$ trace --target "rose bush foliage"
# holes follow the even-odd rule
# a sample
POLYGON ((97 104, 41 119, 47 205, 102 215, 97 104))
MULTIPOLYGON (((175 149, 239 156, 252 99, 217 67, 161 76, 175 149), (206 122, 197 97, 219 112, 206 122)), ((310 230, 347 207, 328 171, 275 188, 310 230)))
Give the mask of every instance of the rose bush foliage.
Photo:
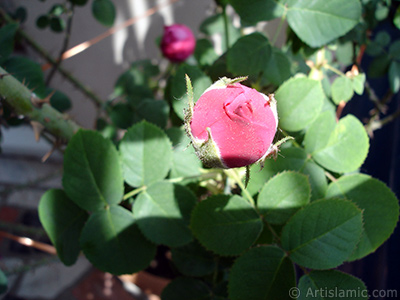
MULTIPOLYGON (((290 299, 293 286, 299 288, 301 299, 309 288, 322 289, 366 290, 365 284, 359 279, 334 269, 345 263, 361 259, 377 250, 391 235, 398 221, 399 209, 397 197, 384 183, 362 172, 371 141, 367 135, 377 128, 373 120, 365 124, 350 112, 343 116, 341 108, 357 94, 364 94, 371 76, 387 76, 392 94, 399 91, 398 40, 390 42, 383 34, 369 35, 395 6, 389 1, 356 0, 314 1, 271 0, 253 1, 228 0, 216 2, 215 13, 200 25, 197 43, 182 24, 166 27, 166 35, 162 38, 160 53, 173 62, 173 67, 161 71, 158 65, 148 60, 134 62, 116 81, 113 97, 103 105, 105 117, 98 119, 96 130, 79 130, 69 141, 64 154, 63 188, 45 192, 39 206, 40 219, 62 262, 67 265, 74 264, 81 250, 98 269, 115 274, 133 273, 147 268, 161 247, 170 249, 174 278, 162 293, 162 299, 290 299), (285 44, 278 47, 276 42, 280 29, 271 37, 251 26, 279 18, 288 24, 285 44), (366 54, 374 57, 370 74, 365 74, 359 64, 366 54), (274 150, 273 143, 293 137, 281 146, 278 157, 264 160, 274 150), (240 19, 239 29, 226 13, 229 4, 240 19), (203 149, 208 144, 215 148, 211 159, 204 158, 203 149), (247 81, 228 80, 247 75, 247 81), (219 48, 214 44, 216 35, 222 42, 219 48), (192 88, 187 89, 186 76, 190 78, 192 88), (158 81, 166 78, 165 89, 158 81), (175 35, 176 28, 184 32, 175 35), (251 164, 250 171, 242 167, 251 164), (205 161, 203 165, 196 153, 205 161)), ((48 95, 40 67, 29 59, 13 56, 13 47, 18 25, 8 24, 0 28, 1 51, 0 64, 20 81, 30 76, 39 98, 48 95)), ((109 5, 110 1, 96 1, 94 15, 106 25, 114 15, 100 5, 109 5)), ((5 118, 11 124, 17 120, 6 105, 5 118)), ((68 102, 68 97, 54 94, 58 104, 68 102)), ((393 16, 395 26, 399 26, 399 9, 393 16)))

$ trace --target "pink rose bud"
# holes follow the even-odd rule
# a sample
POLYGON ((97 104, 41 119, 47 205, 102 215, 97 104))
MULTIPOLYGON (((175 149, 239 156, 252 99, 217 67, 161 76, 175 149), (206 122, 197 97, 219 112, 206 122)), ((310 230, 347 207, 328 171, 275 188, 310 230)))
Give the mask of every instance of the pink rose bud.
POLYGON ((193 53, 195 48, 196 42, 195 38, 191 30, 186 26, 182 24, 176 24, 164 27, 164 33, 161 42, 161 50, 164 56, 173 62, 181 62, 185 60, 193 53))
POLYGON ((187 76, 189 103, 189 108, 186 112, 185 125, 189 136, 195 149, 196 153, 206 166, 224 168, 231 168, 247 166, 256 162, 262 162, 269 156, 276 153, 276 148, 272 143, 277 130, 278 121, 276 101, 272 95, 267 96, 253 89, 240 84, 245 78, 229 79, 225 77, 216 82, 204 92, 194 106, 191 101, 192 94, 190 81, 187 76))

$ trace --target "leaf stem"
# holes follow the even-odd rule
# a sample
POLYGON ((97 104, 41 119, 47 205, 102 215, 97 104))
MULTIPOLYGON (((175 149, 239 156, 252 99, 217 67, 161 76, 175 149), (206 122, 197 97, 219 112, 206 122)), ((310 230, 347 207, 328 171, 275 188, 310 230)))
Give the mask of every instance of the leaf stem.
POLYGON ((255 201, 254 199, 246 188, 239 175, 236 168, 232 169, 230 169, 224 170, 224 173, 229 177, 239 186, 242 191, 244 195, 253 206, 255 207, 255 201))
POLYGON ((324 66, 323 67, 335 73, 340 76, 346 77, 346 76, 343 72, 336 68, 332 66, 327 63, 326 63, 322 65, 324 66))
POLYGON ((147 186, 141 186, 143 187, 137 188, 127 193, 123 196, 123 200, 126 200, 130 198, 147 189, 147 186))

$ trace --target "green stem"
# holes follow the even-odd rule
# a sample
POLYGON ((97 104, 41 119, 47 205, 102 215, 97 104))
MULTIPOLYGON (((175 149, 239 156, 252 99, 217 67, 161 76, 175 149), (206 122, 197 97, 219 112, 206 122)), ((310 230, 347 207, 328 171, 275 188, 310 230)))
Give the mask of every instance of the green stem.
MULTIPOLYGON (((292 142, 294 146, 298 148, 303 148, 299 145, 301 144, 298 144, 294 138, 292 139, 291 140, 291 144, 292 142)), ((291 137, 287 132, 281 129, 279 129, 285 137, 291 137)))
POLYGON ((343 72, 336 68, 332 66, 327 63, 323 65, 323 67, 335 73, 340 76, 346 77, 346 76, 343 72))
POLYGON ((234 180, 235 183, 239 186, 242 191, 244 195, 253 206, 255 207, 255 201, 254 199, 248 191, 245 186, 237 172, 237 169, 228 169, 223 172, 229 177, 234 180))
POLYGON ((229 28, 229 19, 226 10, 226 6, 224 6, 223 9, 224 28, 225 37, 226 49, 227 51, 230 47, 230 43, 229 28))
POLYGON ((147 187, 146 186, 142 186, 142 187, 135 189, 129 192, 123 196, 123 200, 126 200, 130 198, 147 189, 147 187))
POLYGON ((43 125, 52 135, 68 141, 80 128, 80 126, 70 119, 56 110, 47 103, 42 103, 34 105, 34 103, 41 100, 36 95, 20 82, 0 67, 0 96, 14 109, 16 113, 28 117, 31 121, 36 121, 43 125))

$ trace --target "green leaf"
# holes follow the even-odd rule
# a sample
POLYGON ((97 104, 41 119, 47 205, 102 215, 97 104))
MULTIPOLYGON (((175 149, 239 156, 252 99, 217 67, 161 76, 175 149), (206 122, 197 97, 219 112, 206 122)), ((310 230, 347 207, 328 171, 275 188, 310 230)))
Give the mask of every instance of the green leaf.
POLYGON ((212 65, 218 57, 214 49, 214 47, 211 41, 207 39, 198 39, 196 43, 196 47, 194 53, 194 55, 199 65, 203 67, 212 65))
POLYGON ((250 250, 237 259, 233 265, 229 277, 229 286, 228 284, 229 299, 235 300, 272 299, 286 299, 290 289, 296 285, 294 267, 283 251, 279 248, 274 246, 261 246, 250 250))
POLYGON ((127 183, 135 187, 139 187, 145 185, 149 185, 166 177, 170 169, 172 161, 172 149, 169 139, 163 131, 154 125, 144 121, 129 128, 122 140, 121 139, 120 148, 124 177, 127 183))
POLYGON ((353 96, 354 93, 353 88, 353 84, 350 78, 349 78, 345 76, 340 76, 336 78, 331 86, 331 90, 333 102, 336 104, 338 104, 342 101, 348 102, 353 96))
POLYGON ((118 203, 122 200, 123 190, 123 180, 118 153, 110 140, 106 139, 98 132, 86 130, 79 130, 72 138, 68 144, 64 154, 64 163, 63 186, 68 197, 83 209, 90 211, 102 210, 109 205, 118 203))
POLYGON ((167 102, 163 100, 145 99, 136 107, 135 114, 135 123, 140 121, 145 120, 158 126, 162 128, 165 128, 167 124, 169 113, 169 106, 167 102))
POLYGON ((364 299, 368 299, 368 291, 364 283, 360 279, 345 273, 335 270, 328 270, 326 271, 313 271, 305 275, 300 278, 298 287, 299 289, 299 297, 296 299, 303 300, 312 298, 317 300, 332 299, 340 300, 343 299, 356 299, 360 300, 364 299))
POLYGON ((349 259, 354 260, 361 258, 375 251, 391 235, 395 228, 399 217, 399 207, 397 198, 389 188, 382 182, 367 175, 361 174, 353 174, 355 175, 344 176, 329 185, 326 197, 341 197, 349 200, 355 203, 359 208, 363 210, 364 228, 360 242, 354 252, 349 259))
POLYGON ((352 78, 352 83, 354 92, 358 94, 358 95, 362 95, 364 91, 364 87, 366 79, 365 73, 360 73, 352 78))
POLYGON ((8 281, 7 277, 6 276, 0 268, 0 295, 6 292, 7 291, 8 281))
POLYGON ((289 25, 299 38, 312 47, 319 47, 345 34, 358 24, 361 16, 361 3, 357 0, 338 0, 334 1, 318 0, 306 0, 302 1, 292 0, 287 0, 288 7, 287 16, 287 20, 289 25))
POLYGON ((370 64, 368 68, 368 73, 369 77, 374 78, 376 78, 387 75, 388 69, 391 61, 388 56, 387 54, 383 54, 379 56, 374 58, 370 64))
POLYGON ((64 112, 72 107, 72 104, 68 96, 59 90, 47 89, 47 90, 49 94, 54 91, 54 94, 51 96, 50 101, 51 106, 56 109, 60 112, 64 112))
POLYGON ((70 200, 63 190, 57 189, 52 189, 47 191, 41 198, 38 209, 39 217, 42 224, 51 241, 57 250, 57 254, 63 263, 68 266, 73 265, 76 261, 80 252, 79 239, 82 229, 88 217, 87 213, 70 200))
POLYGON ((399 29, 400 29, 400 6, 399 6, 396 11, 394 16, 393 21, 394 25, 399 29))
POLYGON ((14 40, 16 32, 18 28, 18 24, 7 24, 0 28, 0 46, 1 44, 0 51, 0 59, 5 59, 9 57, 12 53, 14 49, 14 40))
POLYGON ((307 153, 303 149, 292 147, 282 149, 277 159, 277 160, 270 159, 266 160, 263 170, 259 170, 259 166, 254 165, 251 169, 251 178, 247 189, 253 195, 260 191, 266 181, 278 173, 287 170, 297 171, 308 176, 311 187, 311 201, 323 198, 325 195, 328 184, 325 175, 324 170, 307 157, 307 153))
POLYGON ((148 239, 156 244, 163 244, 172 247, 182 246, 192 241, 192 236, 189 227, 190 219, 190 215, 197 201, 195 196, 189 189, 184 186, 167 182, 158 182, 153 184, 140 194, 135 201, 133 208, 134 216, 141 231, 148 239))
POLYGON ((173 152, 172 165, 170 173, 170 178, 189 177, 200 175, 200 170, 202 165, 200 160, 196 155, 193 147, 189 147, 190 145, 190 140, 182 129, 173 127, 166 130, 166 132, 173 144, 173 152))
POLYGON ((354 49, 353 42, 349 40, 345 42, 337 44, 337 48, 335 54, 338 61, 342 64, 347 66, 352 64, 353 63, 354 49))
POLYGON ((258 0, 249 0, 245 1, 239 0, 228 0, 229 2, 244 22, 251 25, 255 24, 260 21, 268 21, 282 16, 284 12, 284 6, 277 1, 271 0, 266 0, 262 1, 258 0))
POLYGON ((197 204, 192 213, 191 225, 191 229, 202 245, 218 254, 227 256, 232 255, 239 255, 247 249, 256 241, 262 230, 262 222, 256 211, 249 202, 238 196, 217 195, 209 198, 197 204))
POLYGON ((130 105, 126 103, 117 103, 112 107, 110 112, 109 115, 111 120, 113 124, 119 128, 126 129, 133 125, 134 121, 134 112, 130 105))
POLYGON ((389 70, 388 77, 389 75, 389 81, 390 87, 393 93, 397 93, 399 91, 400 87, 400 62, 396 61, 392 61, 390 65, 389 70))
POLYGON ((213 254, 202 247, 197 241, 193 241, 193 242, 187 245, 180 247, 171 249, 172 259, 173 263, 182 274, 189 276, 205 276, 213 273, 217 265, 213 254))
POLYGON ((148 86, 148 77, 147 73, 140 70, 136 65, 132 65, 130 69, 120 75, 115 84, 114 93, 116 96, 125 95, 129 96, 128 99, 134 107, 138 104, 144 99, 153 97, 153 94, 151 90, 148 86))
POLYGON ((50 23, 50 19, 48 15, 42 15, 38 17, 36 21, 36 26, 41 29, 45 29, 50 23))
POLYGON ((66 26, 65 20, 59 17, 53 17, 51 18, 50 19, 50 23, 49 21, 50 28, 52 31, 58 33, 63 32, 66 26))
POLYGON ((164 289, 162 292, 161 297, 164 300, 211 300, 211 292, 209 288, 203 281, 196 279, 188 277, 178 277, 170 282, 164 289))
POLYGON ((108 27, 113 25, 115 20, 116 12, 115 7, 112 1, 108 0, 93 0, 92 7, 92 13, 96 20, 103 25, 108 27))
POLYGON ((352 115, 348 115, 341 119, 336 123, 335 118, 331 112, 324 112, 318 118, 309 128, 306 133, 304 141, 306 151, 311 154, 312 158, 323 167, 329 170, 340 173, 350 172, 355 170, 361 166, 367 156, 369 147, 369 142, 367 133, 360 121, 352 115))
POLYGON ((82 232, 80 241, 81 247, 85 255, 92 264, 100 270, 114 274, 129 274, 140 271, 148 266, 155 255, 156 247, 145 239, 141 234, 136 224, 132 213, 120 206, 112 205, 108 209, 100 211, 94 212, 90 217, 82 232))
POLYGON ((298 131, 303 129, 313 122, 321 111, 324 99, 324 92, 320 82, 304 77, 296 77, 290 79, 281 85, 277 91, 275 97, 277 101, 279 119, 279 125, 282 129, 290 131, 298 131))
POLYGON ((263 35, 257 32, 244 36, 237 40, 235 44, 229 50, 227 54, 227 61, 228 71, 232 72, 235 75, 242 76, 253 75, 257 76, 259 73, 267 71, 268 64, 272 53, 272 48, 267 38, 263 35))
POLYGON ((46 94, 46 89, 45 84, 44 77, 43 73, 39 64, 25 57, 15 56, 17 57, 9 57, 3 65, 4 68, 16 78, 20 81, 24 83, 29 89, 34 90, 34 93, 40 98, 44 98, 46 94))
POLYGON ((194 103, 198 100, 202 94, 212 83, 210 78, 201 71, 198 67, 192 66, 185 64, 181 64, 172 80, 171 92, 173 109, 178 116, 183 120, 184 118, 184 111, 188 106, 188 98, 186 92, 186 88, 185 73, 189 76, 193 86, 194 94, 194 103))
POLYGON ((282 247, 288 252, 291 259, 296 263, 306 268, 319 269, 327 269, 334 268, 343 263, 352 253, 358 242, 362 232, 362 211, 349 201, 338 199, 330 199, 313 202, 297 212, 287 223, 282 230, 282 247))
POLYGON ((291 63, 287 55, 277 48, 272 48, 272 55, 269 61, 265 73, 264 71, 264 76, 268 81, 277 86, 281 84, 291 76, 291 63))
MULTIPOLYGON (((204 33, 210 37, 213 35, 219 35, 221 38, 221 47, 223 52, 226 52, 228 50, 226 45, 225 23, 223 14, 220 13, 206 18, 200 26, 200 31, 204 33)), ((237 39, 241 37, 241 33, 239 29, 235 27, 228 16, 228 22, 229 44, 230 48, 237 40, 237 39)))
POLYGON ((263 187, 257 199, 257 206, 260 214, 264 217, 266 221, 272 224, 283 224, 301 207, 307 204, 310 199, 311 189, 306 175, 294 172, 285 172, 277 175, 270 179, 263 187))

